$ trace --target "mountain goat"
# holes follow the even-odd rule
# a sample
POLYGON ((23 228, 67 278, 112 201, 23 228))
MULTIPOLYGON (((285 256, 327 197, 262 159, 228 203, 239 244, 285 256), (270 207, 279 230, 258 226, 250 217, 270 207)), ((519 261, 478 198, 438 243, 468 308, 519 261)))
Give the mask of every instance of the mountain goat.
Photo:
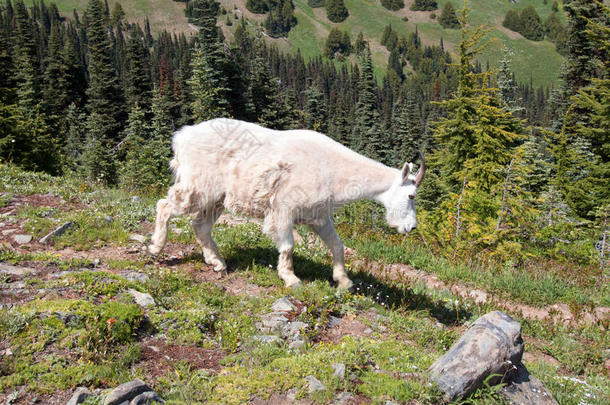
POLYGON ((273 239, 279 251, 278 274, 288 287, 297 285, 300 281, 293 272, 292 257, 294 224, 308 224, 318 234, 331 251, 333 258, 333 278, 340 288, 349 288, 352 284, 345 271, 343 245, 334 228, 331 215, 335 209, 347 203, 364 198, 374 199, 385 206, 387 223, 401 233, 410 232, 417 225, 414 198, 425 173, 425 162, 420 152, 421 166, 417 173, 412 175, 413 163, 406 163, 401 170, 391 168, 361 155, 317 132, 306 130, 275 131, 255 124, 229 119, 216 119, 182 128, 173 137, 174 158, 171 163, 176 183, 169 189, 167 197, 158 201, 155 228, 148 250, 154 256, 161 251, 166 241, 168 220, 172 215, 195 214, 193 226, 206 263, 213 265, 215 271, 225 271, 227 266, 211 237, 212 226, 225 208, 233 212, 263 219, 263 231, 273 239))

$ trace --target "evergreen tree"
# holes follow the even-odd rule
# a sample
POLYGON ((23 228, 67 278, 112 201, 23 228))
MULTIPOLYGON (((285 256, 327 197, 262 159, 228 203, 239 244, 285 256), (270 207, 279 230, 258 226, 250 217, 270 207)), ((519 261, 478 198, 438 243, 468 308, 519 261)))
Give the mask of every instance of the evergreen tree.
POLYGON ((307 4, 311 7, 313 8, 317 8, 322 7, 325 5, 325 0, 308 0, 307 4))
POLYGON ((521 11, 520 15, 520 19, 521 31, 518 31, 526 38, 535 41, 541 41, 544 37, 544 28, 540 18, 534 7, 530 5, 526 7, 521 11))
POLYGON ((358 101, 356 106, 355 121, 352 131, 351 142, 351 147, 369 157, 380 161, 387 154, 388 143, 383 139, 377 100, 377 84, 374 76, 370 50, 366 49, 361 61, 361 70, 362 76, 360 80, 358 91, 358 101))
POLYGON ((400 9, 404 8, 404 0, 381 0, 381 2, 382 6, 389 10, 394 11, 400 10, 400 9))
POLYGON ((87 126, 86 128, 87 119, 86 115, 73 103, 68 106, 65 125, 66 127, 66 139, 64 147, 64 157, 65 155, 64 168, 65 171, 76 171, 82 165, 82 154, 84 150, 84 145, 86 141, 87 126))
POLYGON ((481 40, 488 31, 480 27, 475 29, 466 26, 467 16, 466 7, 461 14, 462 36, 459 46, 459 81, 457 93, 452 99, 440 102, 439 105, 446 110, 448 116, 435 124, 435 137, 440 149, 436 152, 433 160, 440 169, 441 177, 446 179, 454 189, 460 187, 464 178, 469 182, 475 182, 478 189, 488 191, 501 180, 502 169, 510 163, 512 155, 512 148, 520 137, 521 128, 519 122, 511 116, 510 112, 505 110, 496 90, 485 86, 489 81, 490 72, 475 73, 473 67, 476 54, 487 45, 480 45, 481 40))
POLYGON ((246 3, 246 8, 253 13, 258 14, 262 14, 266 13, 269 9, 267 0, 247 0, 246 3))
POLYGON ((105 184, 114 184, 116 180, 116 163, 112 155, 110 143, 106 137, 105 117, 99 113, 95 111, 89 114, 86 124, 87 130, 87 136, 83 151, 81 158, 82 164, 81 169, 83 173, 89 180, 105 184))
POLYGON ((197 45, 193 56, 192 65, 192 75, 188 82, 193 100, 191 106, 192 116, 196 123, 214 118, 229 116, 229 105, 225 95, 228 89, 224 85, 222 78, 219 77, 206 56, 203 45, 197 45))
POLYGON ((343 0, 326 0, 325 3, 326 11, 328 19, 332 22, 338 23, 344 21, 349 15, 348 9, 346 7, 343 0))
POLYGON ((505 27, 513 31, 517 32, 521 32, 522 28, 521 17, 518 11, 511 8, 506 14, 502 24, 505 27))
POLYGON ((318 85, 313 85, 304 92, 305 100, 304 110, 305 114, 305 124, 308 129, 321 132, 326 133, 328 128, 327 123, 328 113, 326 103, 323 94, 318 85))
POLYGON ((342 33, 337 27, 333 27, 329 33, 325 44, 324 51, 324 55, 330 58, 334 57, 336 53, 338 53, 343 56, 349 56, 351 49, 351 43, 348 33, 342 33))
POLYGON ((440 25, 444 28, 454 29, 455 28, 459 28, 460 24, 456 14, 455 9, 451 2, 447 2, 443 8, 442 12, 438 21, 440 25))
POLYGON ((138 105, 145 110, 149 109, 151 98, 151 89, 152 87, 150 73, 150 64, 149 57, 144 35, 139 25, 135 25, 129 33, 129 37, 127 41, 127 84, 126 93, 128 102, 130 106, 138 105))
POLYGON ((436 10, 438 6, 437 7, 437 2, 434 0, 414 0, 413 4, 411 5, 410 9, 414 11, 429 11, 436 10))
MULTIPOLYGON (((115 68, 111 38, 108 34, 109 28, 103 6, 99 0, 89 0, 86 13, 87 18, 88 66, 90 82, 87 91, 88 98, 87 107, 88 111, 96 116, 92 122, 100 124, 102 128, 95 128, 95 133, 90 140, 97 145, 107 141, 117 141, 125 115, 123 95, 115 68)), ((89 126, 89 131, 93 127, 89 126)))

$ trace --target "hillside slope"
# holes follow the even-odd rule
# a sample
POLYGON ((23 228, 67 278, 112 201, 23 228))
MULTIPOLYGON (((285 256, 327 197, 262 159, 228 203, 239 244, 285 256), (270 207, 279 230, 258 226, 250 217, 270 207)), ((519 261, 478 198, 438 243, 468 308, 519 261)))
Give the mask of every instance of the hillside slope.
MULTIPOLYGON (((442 28, 436 19, 430 18, 433 13, 438 17, 447 0, 438 0, 439 9, 433 12, 422 12, 408 10, 414 0, 405 0, 405 8, 394 12, 385 9, 378 0, 345 0, 350 15, 344 22, 336 24, 329 21, 324 8, 311 9, 306 0, 293 0, 298 24, 290 32, 287 38, 274 39, 267 37, 268 41, 275 44, 282 49, 294 52, 298 49, 307 58, 321 54, 327 35, 334 26, 350 33, 353 41, 361 30, 372 49, 374 63, 381 71, 385 70, 389 53, 379 42, 384 28, 390 23, 400 36, 418 30, 425 45, 438 45, 442 37, 446 48, 453 52, 460 39, 459 30, 442 28)), ((530 41, 502 26, 503 17, 510 8, 520 9, 533 4, 543 21, 551 12, 552 3, 533 0, 521 0, 516 5, 507 0, 469 0, 471 24, 475 25, 488 24, 492 29, 490 36, 493 41, 480 60, 484 66, 487 62, 496 67, 505 46, 514 53, 512 66, 519 82, 531 82, 535 85, 551 86, 557 79, 562 58, 555 50, 555 45, 548 41, 530 41)), ((154 31, 166 30, 176 32, 194 32, 184 15, 184 3, 167 0, 120 0, 129 20, 143 21, 147 15, 154 31)), ((256 15, 246 9, 244 0, 219 0, 232 18, 244 16, 256 26, 264 21, 265 15, 256 15)), ((64 13, 71 13, 73 9, 82 10, 86 8, 87 0, 56 0, 59 10, 64 13)), ((219 21, 227 36, 231 37, 232 27, 226 27, 226 16, 221 14, 219 21)), ((461 6, 462 0, 451 0, 457 9, 461 6)), ((110 0, 109 5, 111 9, 116 1, 110 0)))

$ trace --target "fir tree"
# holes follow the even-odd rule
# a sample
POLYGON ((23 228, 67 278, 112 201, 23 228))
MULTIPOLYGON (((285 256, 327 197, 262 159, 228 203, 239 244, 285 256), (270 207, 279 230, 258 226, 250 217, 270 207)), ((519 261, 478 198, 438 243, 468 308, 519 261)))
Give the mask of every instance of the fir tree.
POLYGON ((114 184, 116 180, 116 163, 112 155, 110 143, 106 137, 105 117, 95 111, 88 115, 86 124, 87 130, 87 136, 83 151, 81 158, 82 164, 81 169, 83 173, 89 180, 105 184, 114 184))
POLYGON ((196 123, 214 118, 229 116, 229 105, 225 95, 228 89, 224 87, 222 78, 219 79, 217 73, 206 56, 203 45, 197 45, 193 56, 192 65, 192 75, 188 82, 193 100, 191 103, 192 116, 196 123))
POLYGON ((434 0, 414 0, 413 4, 411 5, 410 9, 414 11, 429 11, 436 10, 438 6, 437 7, 437 2, 434 0))
POLYGON ((447 2, 443 8, 442 12, 438 20, 440 25, 444 28, 454 29, 461 27, 455 11, 454 7, 451 2, 447 2))
POLYGON ((344 21, 349 15, 348 9, 346 7, 343 0, 326 0, 325 3, 326 11, 328 19, 332 22, 338 23, 344 21))
POLYGON ((307 128, 324 133, 326 133, 328 128, 327 123, 328 113, 323 94, 318 85, 313 85, 303 93, 306 96, 304 108, 305 116, 305 124, 307 128))
POLYGON ((127 100, 130 106, 138 105, 145 110, 149 109, 151 98, 151 89, 150 64, 148 52, 145 41, 144 34, 138 25, 135 25, 130 32, 127 42, 127 86, 126 90, 127 100))
POLYGON ((521 29, 519 32, 526 38, 535 41, 541 41, 544 37, 544 28, 540 18, 534 7, 530 5, 526 7, 521 11, 520 16, 520 21, 521 29))
POLYGON ((108 34, 109 28, 103 7, 99 0, 89 0, 86 13, 87 18, 88 66, 90 82, 87 91, 88 98, 87 107, 88 111, 96 116, 94 121, 101 125, 101 128, 96 128, 92 140, 97 142, 117 140, 125 117, 124 100, 115 68, 111 39, 108 34))

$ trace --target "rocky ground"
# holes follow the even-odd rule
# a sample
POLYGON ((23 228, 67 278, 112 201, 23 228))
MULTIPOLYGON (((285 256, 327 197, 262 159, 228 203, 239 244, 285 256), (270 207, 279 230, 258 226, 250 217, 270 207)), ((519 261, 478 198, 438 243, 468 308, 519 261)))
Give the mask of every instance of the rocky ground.
MULTIPOLYGON (((141 252, 152 226, 154 200, 108 189, 93 189, 76 181, 32 176, 3 168, 0 175, 4 188, 0 187, 0 402, 9 404, 66 403, 79 386, 92 390, 85 403, 99 403, 120 384, 139 379, 168 403, 253 403, 257 404, 312 403, 443 403, 445 395, 430 378, 427 369, 453 345, 475 319, 492 310, 500 309, 521 322, 525 351, 522 362, 561 404, 610 403, 608 313, 603 300, 575 306, 567 302, 546 302, 538 306, 496 293, 492 288, 454 280, 404 264, 374 259, 346 236, 348 268, 356 284, 352 292, 338 291, 331 283, 330 257, 323 246, 305 229, 298 229, 295 259, 296 272, 306 283, 294 291, 283 287, 275 272, 276 252, 256 223, 225 215, 213 234, 231 270, 223 276, 202 262, 186 217, 172 221, 169 243, 163 254, 155 259, 141 252), (43 237, 66 224, 64 231, 41 242, 43 237)), ((467 398, 470 403, 506 402, 496 386, 484 385, 467 398)))

